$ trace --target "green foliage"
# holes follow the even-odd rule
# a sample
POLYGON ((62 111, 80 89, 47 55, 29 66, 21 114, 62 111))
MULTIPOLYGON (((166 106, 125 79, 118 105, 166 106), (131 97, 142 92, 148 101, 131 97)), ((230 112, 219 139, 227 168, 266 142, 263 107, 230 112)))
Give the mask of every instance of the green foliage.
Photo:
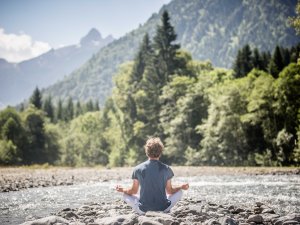
POLYGON ((18 163, 19 160, 17 152, 17 148, 13 143, 11 140, 0 140, 0 165, 9 165, 18 163))
POLYGON ((208 111, 208 118, 203 124, 198 127, 199 131, 203 136, 201 143, 202 148, 200 153, 203 163, 213 165, 241 165, 247 158, 247 153, 249 150, 246 140, 246 136, 245 129, 239 115, 245 114, 246 108, 247 85, 248 85, 245 79, 241 80, 226 81, 211 88, 209 94, 210 105, 208 111))
POLYGON ((296 16, 292 17, 289 18, 290 22, 289 20, 290 23, 295 29, 298 35, 300 35, 300 3, 299 0, 296 6, 296 16))
POLYGON ((63 165, 74 166, 81 166, 104 165, 108 163, 107 141, 106 141, 102 132, 102 127, 101 116, 100 112, 89 112, 72 120, 64 129, 64 136, 60 140, 62 148, 61 153, 61 162, 63 165))
POLYGON ((24 118, 24 125, 27 136, 28 143, 27 144, 24 154, 23 158, 25 163, 27 164, 36 163, 43 163, 47 162, 47 156, 45 150, 45 141, 46 137, 44 128, 45 118, 43 111, 39 110, 38 109, 34 107, 30 107, 25 111, 23 116, 24 118))

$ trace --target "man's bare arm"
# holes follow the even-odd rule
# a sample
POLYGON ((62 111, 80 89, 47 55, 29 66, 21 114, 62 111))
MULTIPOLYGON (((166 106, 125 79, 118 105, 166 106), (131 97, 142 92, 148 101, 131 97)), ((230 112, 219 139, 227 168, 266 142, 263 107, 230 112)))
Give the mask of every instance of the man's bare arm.
POLYGON ((116 189, 118 192, 122 192, 126 194, 131 195, 137 194, 139 187, 139 183, 137 179, 133 179, 132 187, 130 188, 128 188, 126 189, 118 185, 117 184, 116 189))
POLYGON ((170 178, 167 182, 166 186, 166 190, 167 194, 173 194, 179 191, 180 190, 187 190, 189 188, 189 184, 187 183, 181 185, 177 187, 173 187, 171 181, 171 180, 170 178))

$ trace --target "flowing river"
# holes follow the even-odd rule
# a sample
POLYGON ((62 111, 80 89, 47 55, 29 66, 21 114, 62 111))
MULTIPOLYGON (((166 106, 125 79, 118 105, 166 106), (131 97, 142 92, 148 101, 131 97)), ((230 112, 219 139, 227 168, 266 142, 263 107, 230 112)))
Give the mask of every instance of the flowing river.
MULTIPOLYGON (((211 176, 203 176, 184 178, 175 178, 173 183, 190 182, 190 187, 189 191, 185 192, 185 197, 199 199, 215 203, 245 207, 253 206, 255 202, 261 202, 271 207, 279 214, 284 214, 296 212, 300 213, 300 175, 217 175, 211 176)), ((79 185, 37 188, 33 188, 16 192, 0 193, 0 225, 13 225, 23 223, 26 217, 31 215, 37 218, 46 216, 59 211, 64 208, 75 208, 90 202, 103 202, 114 201, 119 198, 121 198, 121 194, 114 191, 115 184, 120 184, 125 186, 130 184, 131 180, 125 180, 121 181, 113 181, 97 183, 83 183, 79 185)))

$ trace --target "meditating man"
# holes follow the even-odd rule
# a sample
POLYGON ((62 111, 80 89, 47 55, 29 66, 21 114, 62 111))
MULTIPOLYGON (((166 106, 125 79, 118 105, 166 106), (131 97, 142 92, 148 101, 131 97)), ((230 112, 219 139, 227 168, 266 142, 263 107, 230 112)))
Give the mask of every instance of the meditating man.
POLYGON ((183 194, 182 190, 186 190, 190 187, 188 183, 183 184, 177 187, 174 187, 171 182, 171 178, 174 176, 173 172, 169 166, 162 163, 159 159, 161 155, 164 148, 163 144, 159 138, 149 138, 144 147, 148 160, 142 163, 135 167, 132 176, 133 182, 131 188, 126 189, 118 185, 117 184, 116 191, 124 193, 124 200, 139 214, 143 214, 148 211, 159 211, 168 212, 181 198, 183 194), (140 185, 140 196, 137 195, 139 188, 140 185))

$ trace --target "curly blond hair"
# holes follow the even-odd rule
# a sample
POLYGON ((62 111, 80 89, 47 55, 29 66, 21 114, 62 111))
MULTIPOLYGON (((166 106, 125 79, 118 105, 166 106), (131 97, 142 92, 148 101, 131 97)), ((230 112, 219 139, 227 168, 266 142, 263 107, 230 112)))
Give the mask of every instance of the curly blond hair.
POLYGON ((164 148, 164 146, 160 139, 161 138, 156 137, 152 137, 147 140, 145 145, 144 148, 147 156, 151 158, 156 158, 160 157, 164 148))

